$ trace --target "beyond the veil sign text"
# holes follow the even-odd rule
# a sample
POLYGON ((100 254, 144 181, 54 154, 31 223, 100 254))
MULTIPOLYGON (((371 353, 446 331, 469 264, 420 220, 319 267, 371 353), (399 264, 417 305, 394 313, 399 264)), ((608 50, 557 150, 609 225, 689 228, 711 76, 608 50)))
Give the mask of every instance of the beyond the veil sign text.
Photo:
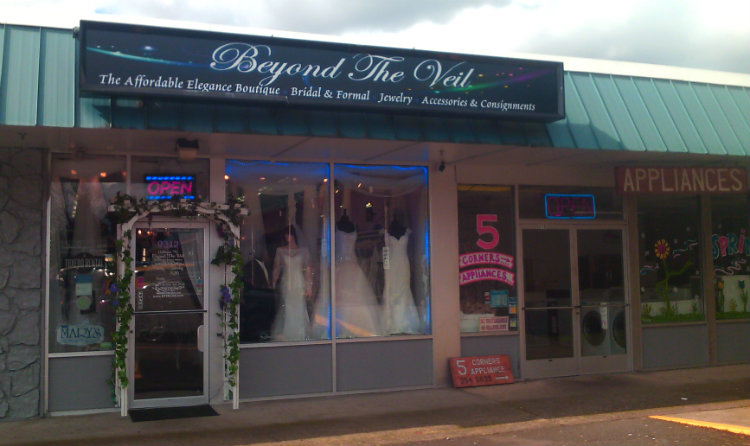
POLYGON ((216 33, 86 21, 82 21, 79 35, 81 59, 81 91, 114 95, 157 96, 174 96, 335 108, 342 107, 416 113, 489 116, 547 121, 561 120, 564 116, 562 63, 339 44, 267 37, 216 33))

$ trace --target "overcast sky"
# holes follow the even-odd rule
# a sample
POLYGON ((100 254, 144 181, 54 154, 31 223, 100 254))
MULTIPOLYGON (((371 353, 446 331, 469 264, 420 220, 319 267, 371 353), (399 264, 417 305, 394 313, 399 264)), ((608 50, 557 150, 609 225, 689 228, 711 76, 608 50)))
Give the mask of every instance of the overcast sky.
POLYGON ((523 53, 605 59, 744 73, 750 73, 750 0, 371 0, 0 0, 0 23, 24 23, 73 27, 81 18, 103 20, 139 22, 155 19, 183 21, 334 36, 337 41, 382 46, 391 46, 499 56, 523 53))

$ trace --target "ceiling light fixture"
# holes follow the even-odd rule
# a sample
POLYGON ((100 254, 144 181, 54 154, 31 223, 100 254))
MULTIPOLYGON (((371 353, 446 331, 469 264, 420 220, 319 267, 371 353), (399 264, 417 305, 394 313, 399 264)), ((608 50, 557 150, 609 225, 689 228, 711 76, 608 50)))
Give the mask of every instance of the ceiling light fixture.
POLYGON ((185 162, 194 160, 197 156, 199 147, 198 139, 193 140, 189 140, 185 138, 178 138, 176 141, 175 149, 177 153, 178 159, 185 162))

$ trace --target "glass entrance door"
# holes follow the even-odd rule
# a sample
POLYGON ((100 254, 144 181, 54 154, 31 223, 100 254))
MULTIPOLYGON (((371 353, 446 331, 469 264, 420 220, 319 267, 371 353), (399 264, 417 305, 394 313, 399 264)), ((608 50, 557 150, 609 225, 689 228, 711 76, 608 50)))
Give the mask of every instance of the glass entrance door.
POLYGON ((524 229, 522 233, 523 240, 524 294, 523 312, 526 350, 523 373, 526 378, 577 374, 577 367, 575 333, 572 271, 570 231, 566 229, 541 230, 537 229, 524 229))
POLYGON ((628 369, 626 301, 624 286, 623 242, 621 229, 587 229, 561 228, 557 229, 522 229, 523 247, 524 302, 523 309, 525 345, 524 377, 533 378, 619 371, 628 369))
POLYGON ((207 403, 207 358, 206 354, 207 336, 206 280, 207 276, 206 229, 202 224, 155 224, 151 226, 136 226, 134 230, 136 234, 133 255, 135 260, 134 327, 133 345, 131 357, 131 399, 133 407, 151 407, 202 404, 207 403))
POLYGON ((615 229, 577 230, 578 286, 580 316, 577 322, 580 328, 580 337, 581 373, 596 373, 628 370, 627 341, 627 304, 624 283, 624 272, 622 231, 615 229))

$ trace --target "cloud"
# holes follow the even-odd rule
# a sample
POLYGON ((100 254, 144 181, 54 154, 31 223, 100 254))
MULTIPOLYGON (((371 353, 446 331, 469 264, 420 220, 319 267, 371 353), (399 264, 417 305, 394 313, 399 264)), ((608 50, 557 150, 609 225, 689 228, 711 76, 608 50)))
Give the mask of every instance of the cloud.
POLYGON ((427 22, 445 24, 449 22, 455 14, 464 9, 485 5, 500 7, 509 5, 512 0, 391 0, 369 1, 335 0, 306 2, 302 3, 288 0, 279 2, 272 2, 274 15, 281 25, 316 33, 337 34, 352 30, 395 31, 405 29, 416 23, 427 22), (295 7, 295 14, 288 14, 290 7, 295 7))
POLYGON ((421 23, 401 31, 391 32, 348 32, 342 37, 352 42, 377 45, 411 47, 443 51, 504 56, 514 52, 626 61, 746 73, 750 73, 750 29, 745 21, 750 15, 750 2, 746 0, 713 0, 709 9, 702 1, 672 0, 632 0, 624 2, 603 2, 599 0, 549 0, 515 2, 504 8, 485 6, 460 10, 447 24, 421 23))
POLYGON ((344 0, 287 0, 231 2, 217 8, 213 2, 166 0, 132 0, 127 2, 112 2, 107 9, 121 15, 144 15, 155 18, 199 21, 203 22, 324 34, 338 34, 353 30, 398 31, 420 22, 446 23, 462 9, 486 5, 501 7, 511 4, 512 0, 392 0, 366 1, 344 0))
POLYGON ((550 27, 536 33, 519 46, 520 51, 568 56, 594 58, 699 68, 746 73, 750 72, 750 28, 746 24, 737 26, 735 17, 750 17, 750 2, 716 1, 711 4, 715 15, 713 20, 707 20, 701 4, 682 0, 663 0, 658 2, 650 2, 648 7, 633 8, 625 17, 619 17, 616 22, 612 18, 600 17, 601 23, 588 25, 583 24, 560 31, 550 27))
POLYGON ((1 0, 3 4, 4 21, 14 17, 22 17, 15 23, 32 23, 54 26, 73 26, 82 18, 98 12, 101 20, 107 20, 107 15, 120 15, 136 22, 139 17, 327 35, 344 42, 502 56, 518 52, 639 62, 748 73, 750 69, 750 27, 746 24, 750 13, 750 0, 631 0, 621 1, 582 0, 232 0, 1 0))

